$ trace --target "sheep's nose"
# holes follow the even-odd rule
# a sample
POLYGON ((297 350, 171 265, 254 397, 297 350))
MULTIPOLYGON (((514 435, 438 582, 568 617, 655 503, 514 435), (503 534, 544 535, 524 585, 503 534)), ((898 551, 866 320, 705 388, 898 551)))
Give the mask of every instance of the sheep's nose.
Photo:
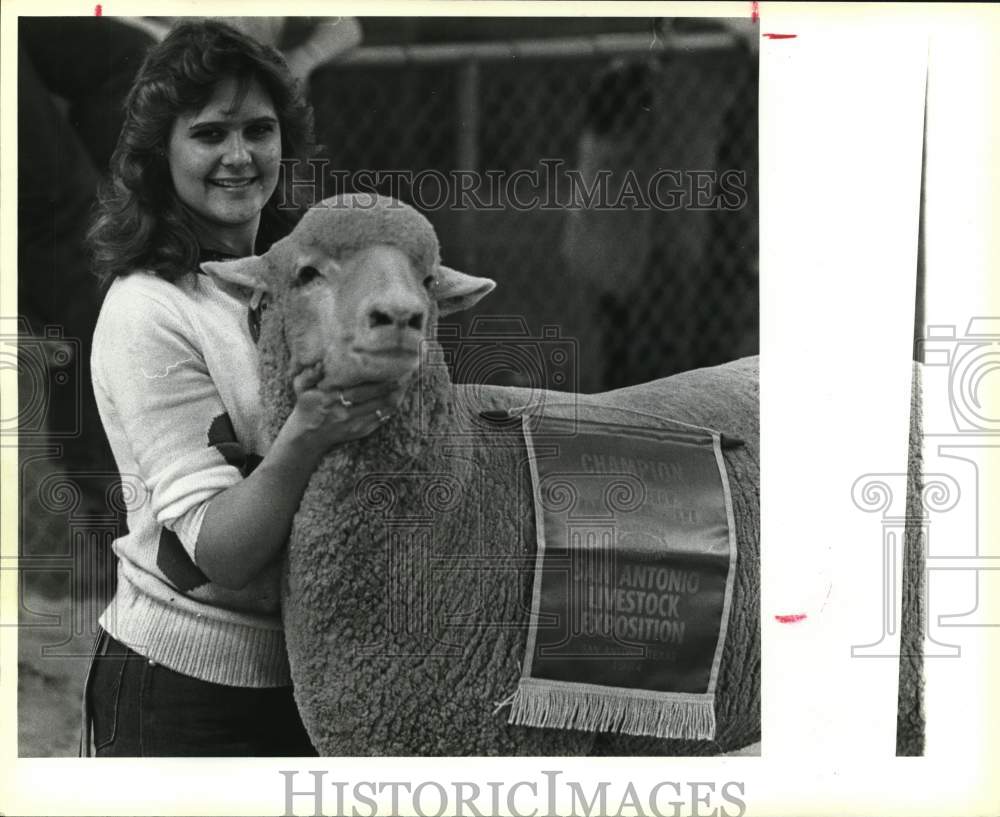
POLYGON ((426 315, 423 309, 414 310, 403 306, 383 306, 371 307, 368 313, 368 328, 373 329, 388 327, 395 327, 401 329, 413 329, 417 331, 423 330, 426 315))

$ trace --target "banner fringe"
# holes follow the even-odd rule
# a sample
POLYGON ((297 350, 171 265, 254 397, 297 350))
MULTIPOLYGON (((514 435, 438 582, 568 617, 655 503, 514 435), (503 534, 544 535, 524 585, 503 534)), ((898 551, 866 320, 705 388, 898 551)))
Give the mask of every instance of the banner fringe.
POLYGON ((618 691, 570 690, 541 687, 536 681, 530 686, 520 684, 512 699, 508 724, 542 728, 556 728, 608 732, 672 739, 708 740, 714 739, 716 727, 713 701, 663 700, 630 698, 618 691))

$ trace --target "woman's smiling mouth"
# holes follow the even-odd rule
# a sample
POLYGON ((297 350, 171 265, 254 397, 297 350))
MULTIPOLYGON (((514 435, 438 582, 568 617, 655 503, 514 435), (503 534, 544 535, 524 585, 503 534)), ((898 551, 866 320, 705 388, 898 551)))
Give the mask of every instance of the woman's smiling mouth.
POLYGON ((208 179, 209 183, 220 187, 232 189, 233 188, 243 188, 257 181, 257 176, 246 178, 222 178, 208 179))

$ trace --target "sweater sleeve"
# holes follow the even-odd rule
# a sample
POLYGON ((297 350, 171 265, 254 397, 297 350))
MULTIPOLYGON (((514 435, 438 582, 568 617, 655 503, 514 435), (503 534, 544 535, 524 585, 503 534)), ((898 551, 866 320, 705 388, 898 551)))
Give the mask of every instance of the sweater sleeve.
POLYGON ((195 545, 207 502, 216 494, 240 481, 243 475, 209 442, 208 433, 214 420, 227 411, 208 370, 195 326, 178 303, 172 303, 169 290, 155 291, 173 285, 161 283, 112 289, 105 302, 94 338, 92 368, 98 400, 108 407, 109 437, 119 433, 141 480, 147 488, 156 522, 177 532, 187 553, 194 559, 195 545))

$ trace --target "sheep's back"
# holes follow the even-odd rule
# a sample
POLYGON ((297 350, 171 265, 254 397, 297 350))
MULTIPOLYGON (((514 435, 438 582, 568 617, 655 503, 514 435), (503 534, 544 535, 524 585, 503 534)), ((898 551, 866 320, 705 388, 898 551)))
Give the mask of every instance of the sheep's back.
POLYGON ((625 409, 710 428, 744 441, 742 446, 723 451, 732 494, 737 546, 737 563, 730 618, 720 671, 716 702, 717 733, 715 741, 674 741, 602 735, 594 750, 603 754, 711 754, 736 749, 760 740, 760 524, 759 387, 758 358, 750 357, 719 366, 695 370, 639 385, 594 395, 572 395, 526 389, 479 386, 464 387, 464 399, 471 409, 476 403, 483 412, 574 401, 584 414, 587 406, 625 409))

